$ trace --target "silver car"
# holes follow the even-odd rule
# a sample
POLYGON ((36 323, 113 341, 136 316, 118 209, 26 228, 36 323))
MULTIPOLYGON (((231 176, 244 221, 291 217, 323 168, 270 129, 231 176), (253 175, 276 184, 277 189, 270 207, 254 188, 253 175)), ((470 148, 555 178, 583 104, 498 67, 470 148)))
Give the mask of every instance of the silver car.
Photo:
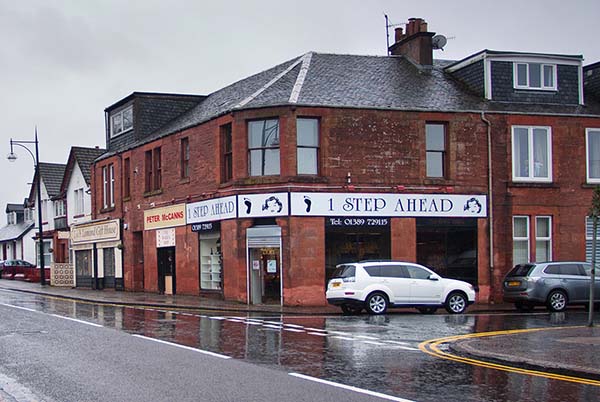
MULTIPOLYGON (((557 312, 562 311, 570 304, 586 305, 589 301, 589 294, 591 275, 591 264, 584 262, 544 262, 540 263, 517 264, 506 276, 503 283, 503 301, 513 303, 517 309, 523 311, 528 311, 537 305, 545 305, 549 310, 557 312)), ((597 278, 595 284, 595 302, 600 302, 600 279, 597 278)))

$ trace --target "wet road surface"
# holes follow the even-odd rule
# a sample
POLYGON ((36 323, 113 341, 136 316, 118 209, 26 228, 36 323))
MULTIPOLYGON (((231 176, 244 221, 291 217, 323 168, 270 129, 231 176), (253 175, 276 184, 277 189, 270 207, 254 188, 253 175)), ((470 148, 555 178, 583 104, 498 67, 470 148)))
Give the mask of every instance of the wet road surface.
POLYGON ((225 355, 240 360, 399 397, 419 401, 506 401, 581 401, 600 400, 600 387, 585 385, 498 371, 435 358, 420 351, 417 345, 426 340, 455 335, 509 329, 578 325, 584 325, 588 315, 584 310, 551 315, 541 310, 532 314, 474 315, 422 315, 410 310, 403 310, 383 316, 261 316, 257 315, 237 316, 223 316, 201 311, 174 311, 151 308, 137 308, 101 305, 0 290, 0 303, 23 307, 93 323, 106 327, 225 355))

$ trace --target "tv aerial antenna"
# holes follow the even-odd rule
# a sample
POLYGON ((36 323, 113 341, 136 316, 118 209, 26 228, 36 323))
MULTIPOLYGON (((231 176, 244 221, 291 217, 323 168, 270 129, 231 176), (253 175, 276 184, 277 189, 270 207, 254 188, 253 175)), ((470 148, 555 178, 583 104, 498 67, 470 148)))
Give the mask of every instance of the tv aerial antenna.
POLYGON ((386 43, 387 45, 386 50, 386 54, 389 55, 389 49, 390 45, 389 40, 389 28, 393 28, 404 25, 405 24, 394 24, 390 23, 389 19, 387 15, 388 14, 384 14, 386 26, 386 43))

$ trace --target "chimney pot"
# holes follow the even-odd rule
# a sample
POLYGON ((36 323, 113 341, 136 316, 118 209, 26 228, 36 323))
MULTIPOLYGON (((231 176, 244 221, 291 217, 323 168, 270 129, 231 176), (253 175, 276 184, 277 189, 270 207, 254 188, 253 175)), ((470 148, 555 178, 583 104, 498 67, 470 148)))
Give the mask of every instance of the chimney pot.
POLYGON ((403 28, 401 27, 399 27, 395 29, 395 42, 399 42, 403 37, 404 36, 403 32, 403 28))

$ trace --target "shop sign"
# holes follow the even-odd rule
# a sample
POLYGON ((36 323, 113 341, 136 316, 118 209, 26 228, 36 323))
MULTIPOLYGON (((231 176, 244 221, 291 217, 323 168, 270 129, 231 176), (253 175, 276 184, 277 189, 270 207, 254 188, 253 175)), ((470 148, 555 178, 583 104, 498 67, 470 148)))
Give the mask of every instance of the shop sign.
POLYGON ((219 198, 187 204, 187 224, 192 224, 205 222, 216 221, 227 219, 236 218, 236 196, 225 197, 219 198))
POLYGON ((254 217, 264 217, 287 216, 289 213, 288 193, 273 193, 269 194, 244 194, 238 196, 238 214, 239 218, 254 217))
POLYGON ((171 228, 167 229, 161 229, 156 231, 156 248, 170 247, 174 247, 176 244, 176 235, 175 228, 171 228))
POLYGON ((212 232, 219 231, 220 229, 220 222, 207 222, 205 223, 196 223, 191 225, 191 228, 192 232, 212 232))
POLYGON ((298 216, 343 216, 388 217, 470 217, 481 218, 487 216, 487 199, 485 195, 428 194, 395 194, 373 193, 291 193, 291 214, 298 216))
POLYGON ((376 227, 380 228, 389 226, 390 222, 390 219, 386 217, 328 217, 325 221, 327 227, 376 227))
POLYGON ((177 205, 147 210, 144 211, 144 229, 148 230, 171 227, 181 226, 186 224, 186 213, 185 203, 177 205))
POLYGON ((71 227, 71 244, 79 244, 99 242, 104 241, 116 241, 120 240, 120 222, 118 218, 114 220, 106 221, 97 223, 71 227))

